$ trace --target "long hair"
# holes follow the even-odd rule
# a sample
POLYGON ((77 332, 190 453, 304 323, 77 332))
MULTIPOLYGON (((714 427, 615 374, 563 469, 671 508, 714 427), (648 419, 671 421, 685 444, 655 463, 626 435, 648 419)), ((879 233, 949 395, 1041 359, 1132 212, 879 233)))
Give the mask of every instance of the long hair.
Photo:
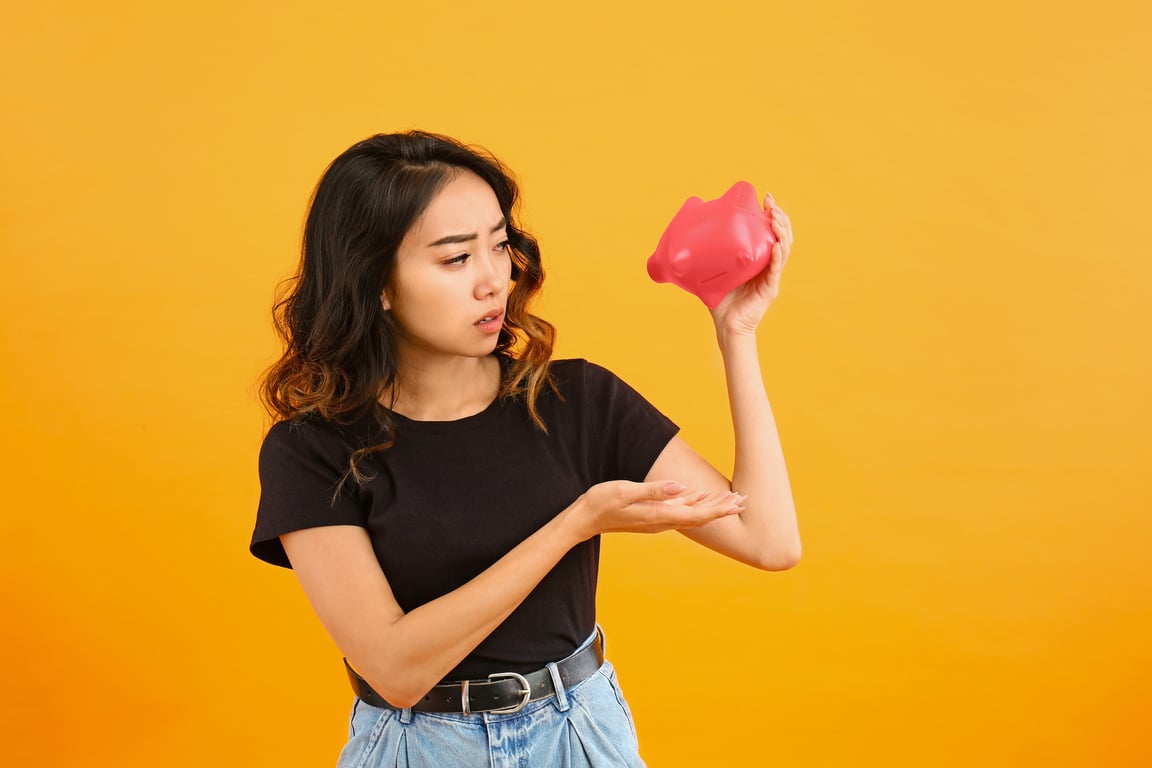
POLYGON ((491 186, 506 221, 513 283, 495 351, 510 361, 504 366, 500 397, 524 396, 531 417, 542 430, 546 428, 535 406, 538 395, 551 381, 547 372, 556 330, 550 323, 528 312, 530 303, 541 287, 544 276, 537 241, 515 224, 518 188, 510 175, 492 155, 447 137, 419 131, 377 135, 357 143, 335 159, 324 172, 312 195, 304 231, 301 261, 296 274, 285 283, 273 310, 275 327, 285 346, 281 358, 264 373, 261 398, 274 419, 289 420, 312 416, 339 423, 351 422, 373 411, 383 436, 379 443, 353 452, 348 473, 362 484, 358 461, 371 453, 388 448, 395 439, 394 424, 379 398, 393 386, 397 376, 396 325, 381 303, 381 294, 391 279, 400 242, 439 191, 463 169, 473 172, 491 186))

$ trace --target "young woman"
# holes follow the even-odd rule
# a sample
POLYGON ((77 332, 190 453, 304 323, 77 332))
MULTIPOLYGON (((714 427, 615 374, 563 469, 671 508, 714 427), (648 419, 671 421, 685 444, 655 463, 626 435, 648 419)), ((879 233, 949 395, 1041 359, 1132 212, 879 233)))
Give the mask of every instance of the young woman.
POLYGON ((344 655, 356 698, 340 766, 639 766, 632 719, 604 650, 594 611, 600 533, 677 531, 727 556, 760 568, 785 569, 798 562, 800 543, 784 460, 759 368, 754 330, 776 293, 793 239, 787 216, 766 199, 778 240, 769 267, 711 311, 726 373, 737 448, 731 482, 678 437, 674 425, 613 374, 584 360, 550 360, 554 328, 528 310, 544 279, 537 243, 516 224, 517 187, 495 159, 446 137, 414 132, 372 137, 351 147, 330 165, 316 188, 307 217, 300 270, 276 314, 286 351, 265 377, 263 394, 276 419, 260 453, 261 498, 251 549, 261 559, 293 569, 318 616, 344 655))

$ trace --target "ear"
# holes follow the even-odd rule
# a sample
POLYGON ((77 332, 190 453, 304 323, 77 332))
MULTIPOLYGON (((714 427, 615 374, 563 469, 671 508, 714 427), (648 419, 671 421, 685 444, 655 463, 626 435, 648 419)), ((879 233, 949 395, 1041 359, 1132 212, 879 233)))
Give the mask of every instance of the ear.
POLYGON ((391 308, 391 299, 389 295, 389 290, 386 288, 381 294, 381 301, 384 311, 389 311, 391 308))

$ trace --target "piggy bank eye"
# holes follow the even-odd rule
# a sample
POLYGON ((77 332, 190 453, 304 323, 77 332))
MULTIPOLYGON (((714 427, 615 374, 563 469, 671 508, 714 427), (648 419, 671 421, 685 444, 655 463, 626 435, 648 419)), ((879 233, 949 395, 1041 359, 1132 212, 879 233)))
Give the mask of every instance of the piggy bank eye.
POLYGON ((690 249, 686 248, 682 248, 673 254, 669 260, 669 265, 672 272, 679 277, 683 277, 690 272, 692 264, 692 253, 690 249))

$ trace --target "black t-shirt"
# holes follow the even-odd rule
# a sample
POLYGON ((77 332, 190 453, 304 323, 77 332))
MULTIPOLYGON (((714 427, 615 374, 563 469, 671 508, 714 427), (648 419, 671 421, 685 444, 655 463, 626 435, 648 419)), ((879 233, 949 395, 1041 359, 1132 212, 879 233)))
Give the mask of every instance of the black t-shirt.
MULTIPOLYGON (((250 551, 269 563, 291 567, 278 537, 291 531, 328 525, 356 525, 366 528, 380 563, 401 608, 406 612, 464 585, 553 518, 593 484, 614 479, 641 481, 678 428, 613 373, 583 360, 553 361, 550 369, 560 395, 545 389, 536 403, 548 433, 535 425, 522 398, 498 399, 477 415, 450 422, 419 422, 394 414, 396 443, 360 463, 369 480, 360 488, 350 479, 333 499, 353 449, 380 442, 372 415, 345 426, 313 418, 276 423, 266 436, 260 455, 261 498, 250 551)), ((481 679, 494 672, 530 672, 571 653, 594 629, 599 543, 598 536, 571 549, 514 612, 444 680, 481 679)))

